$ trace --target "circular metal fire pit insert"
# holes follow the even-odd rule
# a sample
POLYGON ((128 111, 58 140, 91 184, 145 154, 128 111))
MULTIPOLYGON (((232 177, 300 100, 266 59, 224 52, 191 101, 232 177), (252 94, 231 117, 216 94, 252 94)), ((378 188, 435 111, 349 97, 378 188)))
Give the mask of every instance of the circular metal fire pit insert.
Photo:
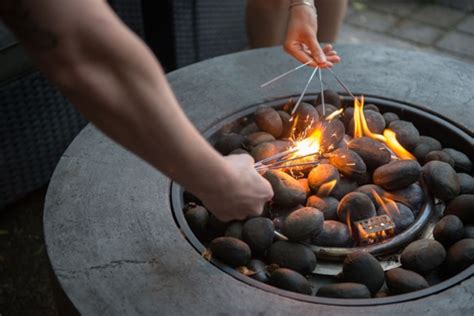
MULTIPOLYGON (((474 279, 472 266, 450 282, 451 287, 440 284, 424 297, 406 301, 402 304, 390 304, 394 299, 342 300, 317 298, 311 302, 285 291, 272 288, 263 289, 254 281, 243 282, 206 261, 186 239, 173 218, 170 203, 170 180, 110 140, 89 124, 76 138, 60 160, 49 185, 44 212, 44 229, 46 245, 52 268, 65 292, 82 315, 285 315, 294 314, 315 315, 422 315, 471 314, 474 307, 474 279)), ((474 105, 472 97, 472 87, 474 83, 474 66, 439 56, 372 45, 336 45, 336 49, 345 60, 333 69, 352 90, 362 92, 366 95, 382 95, 388 98, 423 105, 425 111, 433 111, 462 125, 466 135, 474 136, 474 105)), ((243 52, 212 59, 180 69, 167 75, 179 102, 195 126, 202 131, 219 122, 222 118, 254 104, 263 103, 276 96, 287 96, 300 92, 309 75, 309 69, 267 89, 261 89, 259 85, 298 63, 278 47, 243 52)), ((441 139, 450 134, 447 128, 428 131, 431 120, 421 131, 441 139)), ((455 138, 451 144, 472 155, 473 144, 458 143, 455 138)), ((327 87, 335 88, 337 84, 330 76, 326 76, 327 87)), ((308 92, 316 94, 319 90, 318 85, 311 85, 308 92)))
MULTIPOLYGON (((435 208, 433 199, 422 182, 422 187, 426 198, 414 223, 403 232, 383 242, 371 245, 347 248, 336 248, 311 246, 318 258, 333 261, 339 261, 344 259, 346 255, 355 251, 367 251, 379 258, 385 271, 399 266, 398 259, 400 251, 410 242, 419 238, 432 238, 432 233, 434 217, 439 218, 439 214, 435 214, 435 208)), ((398 114, 401 119, 408 120, 415 124, 422 134, 435 137, 431 131, 435 130, 443 133, 443 137, 437 136, 439 140, 449 139, 452 145, 465 150, 469 156, 474 155, 472 147, 468 152, 469 143, 472 138, 461 128, 432 113, 421 110, 417 106, 377 97, 365 96, 366 104, 371 103, 377 105, 382 112, 393 112, 398 114)), ((423 290, 401 295, 382 298, 355 300, 327 299, 294 293, 284 291, 288 296, 312 302, 335 301, 331 304, 344 305, 365 305, 369 300, 371 304, 381 304, 399 302, 418 298, 435 293, 450 287, 471 275, 474 268, 470 267, 452 278, 423 290)), ((173 181, 171 189, 171 203, 173 213, 178 225, 186 237, 196 250, 201 254, 207 249, 195 236, 186 222, 183 211, 185 204, 183 197, 184 189, 173 181)), ((203 133, 212 143, 218 136, 221 129, 244 117, 251 116, 258 106, 277 106, 285 104, 291 96, 269 102, 253 105, 229 116, 209 128, 203 133)), ((282 292, 278 289, 254 280, 240 273, 217 260, 211 259, 212 263, 239 280, 269 291, 282 292)), ((318 261, 318 265, 322 265, 321 274, 326 275, 337 275, 342 269, 341 265, 330 262, 324 262, 318 261)), ((314 100, 316 96, 307 95, 304 100, 309 101, 314 100)), ((349 97, 345 97, 344 101, 349 101, 349 97)), ((319 274, 317 266, 315 271, 319 274)))

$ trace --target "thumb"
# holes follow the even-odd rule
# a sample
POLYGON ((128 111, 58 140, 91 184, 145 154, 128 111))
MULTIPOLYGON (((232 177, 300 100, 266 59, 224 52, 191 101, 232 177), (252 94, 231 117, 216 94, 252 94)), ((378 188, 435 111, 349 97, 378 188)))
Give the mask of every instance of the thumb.
POLYGON ((308 40, 308 46, 311 52, 311 54, 318 64, 319 65, 325 65, 327 61, 326 56, 317 40, 316 36, 313 37, 308 40))

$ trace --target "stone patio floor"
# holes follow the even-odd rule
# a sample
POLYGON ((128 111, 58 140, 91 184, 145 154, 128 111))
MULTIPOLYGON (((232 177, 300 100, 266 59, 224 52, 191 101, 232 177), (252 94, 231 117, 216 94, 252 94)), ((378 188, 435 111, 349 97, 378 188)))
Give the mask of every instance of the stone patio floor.
POLYGON ((474 63, 474 13, 451 8, 425 1, 414 1, 361 0, 350 2, 346 18, 339 38, 337 43, 354 43, 383 45, 432 53, 452 57, 470 63, 474 63))

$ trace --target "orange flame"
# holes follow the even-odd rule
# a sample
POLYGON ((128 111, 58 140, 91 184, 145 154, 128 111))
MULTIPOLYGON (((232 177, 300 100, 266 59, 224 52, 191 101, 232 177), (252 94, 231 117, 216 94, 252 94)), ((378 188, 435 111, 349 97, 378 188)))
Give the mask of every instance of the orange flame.
POLYGON ((336 185, 337 183, 337 179, 334 179, 325 183, 320 186, 317 192, 317 196, 321 197, 325 197, 329 196, 336 185))
POLYGON ((393 212, 398 212, 396 213, 400 214, 400 211, 396 203, 396 202, 391 199, 385 197, 381 197, 375 190, 371 190, 372 194, 377 202, 382 208, 384 213, 391 217, 393 212))
POLYGON ((364 107, 364 96, 362 96, 360 101, 355 97, 354 104, 354 138, 358 138, 366 136, 381 142, 385 144, 395 155, 401 159, 412 160, 417 159, 401 145, 396 138, 396 133, 389 129, 385 129, 382 135, 371 132, 368 126, 363 109, 364 107))

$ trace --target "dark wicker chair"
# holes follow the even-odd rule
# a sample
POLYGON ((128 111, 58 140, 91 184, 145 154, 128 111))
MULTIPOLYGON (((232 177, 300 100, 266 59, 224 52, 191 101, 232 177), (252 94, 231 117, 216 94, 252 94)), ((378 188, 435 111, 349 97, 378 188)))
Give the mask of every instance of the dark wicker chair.
MULTIPOLYGON (((36 70, 14 38, 4 27, 0 24, 0 208, 17 200, 29 192, 39 188, 48 182, 61 155, 72 140, 87 122, 59 92, 36 70)), ((111 0, 110 4, 118 14, 138 35, 143 36, 141 0, 111 0)))
MULTIPOLYGON (((17 200, 29 192, 39 188, 48 182, 61 155, 75 136, 87 122, 59 92, 36 70, 12 35, 0 25, 0 209, 6 205, 17 200)), ((147 39, 158 56, 168 71, 208 58, 241 50, 245 48, 246 43, 244 18, 245 0, 222 1, 210 0, 168 0, 164 1, 144 0, 109 0, 110 4, 127 25, 143 38, 145 33, 142 14, 147 18, 147 39), (159 56, 163 49, 169 49, 166 57, 159 56), (146 6, 142 11, 142 3, 146 6)))

